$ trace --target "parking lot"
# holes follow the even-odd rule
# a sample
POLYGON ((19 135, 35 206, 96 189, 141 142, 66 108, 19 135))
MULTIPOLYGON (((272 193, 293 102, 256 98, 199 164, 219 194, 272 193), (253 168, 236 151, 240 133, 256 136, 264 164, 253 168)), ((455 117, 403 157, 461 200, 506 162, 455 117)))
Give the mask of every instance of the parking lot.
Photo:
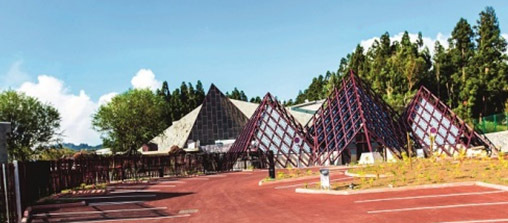
MULTIPOLYGON (((259 180, 267 176, 267 171, 254 171, 252 172, 238 172, 187 178, 166 178, 144 184, 122 185, 110 186, 111 192, 105 195, 85 195, 73 198, 73 201, 87 201, 86 206, 47 209, 34 212, 34 222, 240 222, 285 222, 291 218, 291 222, 497 222, 508 222, 508 192, 501 190, 475 186, 464 186, 366 194, 348 195, 329 195, 297 194, 293 190, 306 184, 317 183, 318 177, 302 180, 295 180, 258 185, 259 180)), ((330 179, 336 182, 352 180, 342 171, 333 171, 330 179)))

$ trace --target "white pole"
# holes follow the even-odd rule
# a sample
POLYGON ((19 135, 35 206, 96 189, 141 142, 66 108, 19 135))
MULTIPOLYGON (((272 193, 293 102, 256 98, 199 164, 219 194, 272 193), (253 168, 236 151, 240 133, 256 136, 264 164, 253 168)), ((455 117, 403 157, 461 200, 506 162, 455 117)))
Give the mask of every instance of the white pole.
POLYGON ((8 194, 7 183, 6 168, 6 164, 4 163, 2 163, 3 179, 4 191, 5 199, 6 211, 7 223, 10 223, 9 210, 9 205, 8 194))
POLYGON ((15 184, 16 200, 17 208, 18 222, 21 222, 22 217, 21 202, 20 184, 19 175, 19 164, 17 160, 16 160, 12 163, 14 164, 15 184))

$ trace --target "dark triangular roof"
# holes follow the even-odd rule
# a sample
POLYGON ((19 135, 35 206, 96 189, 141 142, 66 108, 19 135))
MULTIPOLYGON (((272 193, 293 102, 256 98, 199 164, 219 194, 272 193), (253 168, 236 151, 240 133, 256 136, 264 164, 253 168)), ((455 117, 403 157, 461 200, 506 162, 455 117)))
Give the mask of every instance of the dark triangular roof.
POLYGON ((229 152, 233 161, 240 154, 249 150, 260 150, 265 153, 270 150, 274 152, 275 159, 279 166, 284 168, 289 166, 296 167, 309 166, 311 159, 311 147, 305 137, 302 126, 296 122, 292 115, 287 112, 285 108, 280 105, 268 92, 259 106, 232 146, 229 152))
POLYGON ((477 132, 455 114, 447 105, 442 102, 426 88, 422 86, 412 100, 406 109, 403 116, 408 125, 411 128, 413 136, 421 148, 422 147, 427 155, 431 155, 429 150, 431 141, 431 129, 435 130, 434 150, 439 150, 440 153, 445 153, 450 156, 459 151, 460 148, 468 149, 474 146, 484 146, 487 151, 496 150, 495 146, 485 137, 477 132))
POLYGON ((198 115, 193 125, 187 140, 200 140, 200 145, 207 145, 214 144, 216 139, 233 139, 237 137, 243 127, 247 123, 248 119, 216 86, 212 84, 202 104, 198 115))
POLYGON ((334 163, 350 143, 354 142, 358 145, 363 145, 367 151, 375 151, 382 146, 386 147, 395 155, 400 157, 400 153, 406 144, 405 133, 405 126, 400 122, 400 118, 394 110, 389 106, 362 81, 352 73, 342 79, 339 87, 334 89, 311 120, 306 127, 308 140, 312 142, 315 158, 315 163, 321 165, 328 161, 334 163))

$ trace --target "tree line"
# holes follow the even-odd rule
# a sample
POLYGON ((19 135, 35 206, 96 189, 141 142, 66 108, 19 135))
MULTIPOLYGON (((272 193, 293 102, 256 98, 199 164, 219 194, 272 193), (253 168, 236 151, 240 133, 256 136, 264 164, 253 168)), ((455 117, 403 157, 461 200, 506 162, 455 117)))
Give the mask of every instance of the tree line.
MULTIPOLYGON (((188 82, 189 83, 182 82, 179 88, 176 88, 172 91, 169 90, 169 86, 167 81, 164 81, 160 89, 156 90, 155 94, 163 98, 165 102, 163 107, 164 113, 164 121, 168 127, 173 123, 171 122, 178 120, 193 110, 201 104, 205 98, 206 94, 201 81, 199 79, 194 87, 192 83, 188 82)), ((235 87, 231 92, 230 94, 228 90, 225 94, 228 98, 244 101, 249 101, 255 103, 261 102, 260 96, 254 97, 249 100, 247 96, 243 90, 239 90, 235 87)))
POLYGON ((501 35, 499 24, 495 11, 492 7, 486 7, 479 15, 475 25, 471 25, 466 19, 461 18, 452 31, 446 49, 441 42, 436 41, 433 56, 423 42, 421 32, 415 41, 411 41, 407 30, 403 35, 400 41, 391 40, 389 33, 385 33, 375 40, 373 45, 366 49, 358 44, 354 51, 341 59, 339 67, 336 72, 329 71, 324 75, 313 78, 308 88, 299 92, 295 100, 287 103, 292 104, 302 103, 306 100, 316 100, 325 98, 342 77, 353 71, 371 86, 375 92, 381 95, 386 102, 398 111, 402 111, 409 102, 420 86, 424 85, 448 105, 461 117, 467 120, 505 111, 508 107, 508 65, 507 42, 501 35))

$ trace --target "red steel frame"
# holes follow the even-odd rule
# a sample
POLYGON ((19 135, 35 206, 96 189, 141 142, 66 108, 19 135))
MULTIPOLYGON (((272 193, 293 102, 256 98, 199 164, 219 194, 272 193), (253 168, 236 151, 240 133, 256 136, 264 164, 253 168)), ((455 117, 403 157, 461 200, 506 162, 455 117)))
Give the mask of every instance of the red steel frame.
POLYGON ((283 106, 278 103, 276 99, 272 97, 270 93, 267 93, 258 107, 230 149, 229 154, 232 162, 235 162, 238 157, 246 152, 255 152, 260 150, 264 153, 270 150, 274 152, 276 163, 285 168, 290 166, 295 167, 309 166, 312 158, 311 153, 311 147, 304 134, 303 128, 283 106))
POLYGON ((387 148, 396 156, 400 158, 407 141, 405 136, 406 128, 399 115, 376 94, 361 80, 352 73, 349 76, 342 79, 340 89, 335 88, 309 122, 306 127, 308 140, 313 144, 314 163, 320 165, 325 165, 327 161, 334 163, 344 152, 349 144, 355 142, 357 146, 360 145, 366 146, 369 152, 378 151, 383 147, 387 148))
POLYGON ((487 151, 497 150, 495 146, 485 137, 477 132, 462 120, 445 104, 441 101, 427 89, 422 86, 412 100, 406 109, 403 116, 408 125, 412 129, 413 136, 424 150, 426 155, 430 155, 431 151, 429 151, 430 145, 430 128, 436 128, 434 147, 440 150, 440 153, 444 153, 451 156, 461 148, 469 149, 472 146, 484 146, 487 151))

